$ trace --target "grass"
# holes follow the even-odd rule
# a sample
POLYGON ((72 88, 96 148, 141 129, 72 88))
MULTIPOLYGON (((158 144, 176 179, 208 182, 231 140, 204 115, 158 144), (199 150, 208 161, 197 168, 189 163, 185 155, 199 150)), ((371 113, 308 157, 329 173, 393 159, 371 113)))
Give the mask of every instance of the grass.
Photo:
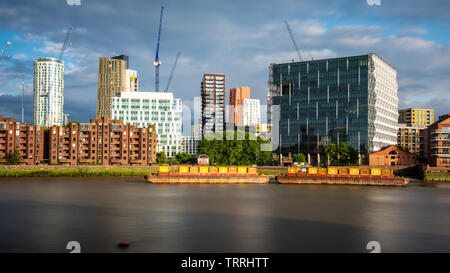
POLYGON ((141 169, 137 170, 127 169, 60 169, 62 170, 54 169, 34 169, 28 170, 4 169, 0 169, 0 177, 66 177, 89 176, 143 176, 152 173, 156 172, 156 170, 149 170, 141 169))
POLYGON ((279 175, 286 174, 287 172, 287 170, 258 170, 258 174, 263 175, 279 175))
POLYGON ((446 182, 450 182, 450 173, 425 173, 424 176, 424 180, 427 181, 435 181, 446 182))

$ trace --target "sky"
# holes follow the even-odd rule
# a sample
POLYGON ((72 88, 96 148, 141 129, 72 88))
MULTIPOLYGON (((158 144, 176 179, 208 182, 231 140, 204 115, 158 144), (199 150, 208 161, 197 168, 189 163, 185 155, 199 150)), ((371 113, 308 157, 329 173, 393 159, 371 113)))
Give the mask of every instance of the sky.
MULTIPOLYGON (((252 97, 260 99, 262 105, 266 104, 267 84, 270 63, 287 62, 298 58, 284 23, 288 20, 304 59, 316 59, 364 54, 375 52, 396 68, 399 87, 399 108, 415 107, 434 108, 437 116, 450 112, 450 1, 442 0, 273 0, 246 1, 224 0, 155 1, 119 0, 0 0, 0 45, 2 50, 7 41, 12 41, 0 63, 0 115, 21 120, 22 79, 20 74, 25 74, 25 122, 32 122, 33 59, 39 57, 58 57, 68 28, 73 27, 69 45, 64 56, 65 67, 64 112, 70 114, 70 120, 86 122, 95 117, 97 88, 98 58, 124 54, 129 56, 129 67, 138 71, 139 91, 154 91, 154 61, 161 4, 165 7, 160 49, 160 90, 165 89, 177 52, 181 53, 169 91, 183 100, 183 104, 193 108, 194 97, 200 96, 200 84, 204 73, 226 73, 226 89, 249 85, 252 97)), ((184 122, 185 134, 189 134, 190 120, 184 122)))

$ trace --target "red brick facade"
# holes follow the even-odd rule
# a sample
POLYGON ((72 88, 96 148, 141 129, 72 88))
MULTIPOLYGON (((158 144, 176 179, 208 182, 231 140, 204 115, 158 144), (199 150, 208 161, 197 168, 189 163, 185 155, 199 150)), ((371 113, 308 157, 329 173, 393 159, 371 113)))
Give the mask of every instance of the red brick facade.
POLYGON ((381 151, 374 152, 369 154, 369 166, 381 166, 385 167, 392 166, 411 166, 417 164, 417 157, 415 154, 405 151, 394 145, 392 145, 379 150, 381 151))
POLYGON ((431 167, 450 167, 450 113, 439 117, 438 121, 430 125, 427 129, 426 140, 425 155, 428 159, 428 162, 431 167))
POLYGON ((138 128, 133 125, 125 124, 119 120, 111 120, 107 118, 91 119, 89 123, 71 123, 65 126, 57 126, 47 129, 17 122, 13 119, 6 119, 0 116, 0 162, 7 163, 7 155, 17 149, 23 158, 21 164, 33 165, 41 163, 78 165, 79 164, 126 165, 149 165, 156 162, 156 132, 151 128, 138 128))

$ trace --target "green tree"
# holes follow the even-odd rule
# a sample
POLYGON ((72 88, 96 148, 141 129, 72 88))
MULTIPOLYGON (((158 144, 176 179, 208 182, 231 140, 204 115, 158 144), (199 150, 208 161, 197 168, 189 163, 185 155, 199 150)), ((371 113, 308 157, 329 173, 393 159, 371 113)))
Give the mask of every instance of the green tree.
POLYGON ((162 164, 168 163, 168 161, 166 155, 164 151, 160 152, 159 151, 156 155, 156 159, 157 163, 162 164))
POLYGON ((183 152, 184 153, 180 153, 176 154, 176 159, 179 161, 177 162, 184 163, 189 163, 191 160, 191 155, 187 153, 183 152))
POLYGON ((333 143, 328 145, 325 149, 325 153, 331 165, 339 166, 346 165, 351 165, 358 164, 358 152, 350 146, 343 142, 342 142, 337 145, 333 143))
POLYGON ((271 144, 268 140, 262 137, 250 137, 249 132, 237 131, 223 131, 225 132, 210 133, 198 143, 198 154, 205 154, 209 156, 210 164, 225 165, 253 165, 251 164, 265 165, 269 163, 271 158, 271 151, 261 151, 265 144, 271 144))
POLYGON ((305 162, 306 162, 306 159, 304 154, 300 153, 298 154, 294 154, 293 157, 294 162, 300 163, 305 162))
POLYGON ((8 162, 11 164, 15 165, 17 164, 22 160, 22 156, 21 156, 19 151, 15 149, 14 150, 14 151, 9 153, 8 156, 8 162))

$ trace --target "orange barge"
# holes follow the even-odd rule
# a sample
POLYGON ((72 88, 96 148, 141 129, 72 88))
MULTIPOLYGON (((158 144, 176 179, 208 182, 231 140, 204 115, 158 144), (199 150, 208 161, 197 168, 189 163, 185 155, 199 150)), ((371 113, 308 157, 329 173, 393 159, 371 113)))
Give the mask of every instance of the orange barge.
POLYGON ((258 174, 255 167, 208 167, 204 166, 200 167, 179 167, 179 172, 170 172, 168 166, 160 166, 159 170, 157 174, 150 174, 145 176, 145 180, 151 183, 161 183, 166 184, 170 183, 183 184, 264 184, 269 182, 270 177, 268 176, 258 174))
POLYGON ((394 176, 392 170, 378 169, 369 169, 349 168, 351 169, 339 168, 289 168, 287 175, 276 176, 277 182, 284 184, 330 184, 353 185, 367 185, 390 186, 404 186, 408 184, 409 180, 408 178, 398 177, 394 176))

